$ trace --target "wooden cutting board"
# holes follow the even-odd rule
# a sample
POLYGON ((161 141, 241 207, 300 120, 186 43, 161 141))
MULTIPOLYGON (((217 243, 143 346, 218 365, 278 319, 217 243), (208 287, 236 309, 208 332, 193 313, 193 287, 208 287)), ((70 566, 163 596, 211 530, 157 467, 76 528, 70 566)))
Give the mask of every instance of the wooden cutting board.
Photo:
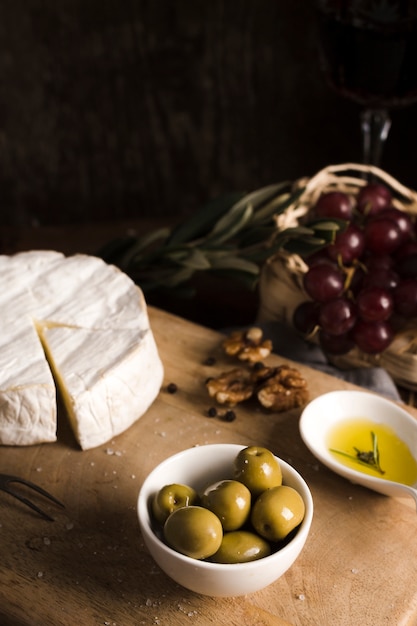
MULTIPOLYGON (((384 497, 343 480, 319 464, 302 443, 298 430, 299 410, 269 416, 250 404, 237 409, 235 422, 206 417, 210 403, 203 384, 207 377, 232 366, 219 350, 220 334, 150 307, 151 322, 165 368, 164 387, 150 410, 130 429, 107 444, 88 452, 79 450, 61 411, 58 442, 24 448, 3 447, 0 451, 0 472, 20 475, 43 486, 66 504, 65 511, 45 504, 45 508, 56 518, 53 522, 44 521, 7 494, 0 492, 0 625, 5 626, 53 626, 74 624, 119 626, 197 624, 324 626, 405 626, 417 624, 417 516, 411 501, 384 497), (169 580, 154 563, 143 544, 137 523, 136 506, 138 491, 147 473, 167 456, 191 446, 222 442, 263 445, 295 466, 310 484, 315 504, 314 520, 306 547, 294 565, 280 580, 260 592, 241 598, 213 598, 196 595, 169 580), (169 394, 165 387, 172 382, 178 386, 177 394, 169 394), (205 365, 208 356, 216 356, 216 365, 205 365)), ((308 381, 312 398, 334 389, 348 389, 354 386, 297 364, 308 381)), ((271 363, 283 363, 279 355, 268 358, 271 363)))

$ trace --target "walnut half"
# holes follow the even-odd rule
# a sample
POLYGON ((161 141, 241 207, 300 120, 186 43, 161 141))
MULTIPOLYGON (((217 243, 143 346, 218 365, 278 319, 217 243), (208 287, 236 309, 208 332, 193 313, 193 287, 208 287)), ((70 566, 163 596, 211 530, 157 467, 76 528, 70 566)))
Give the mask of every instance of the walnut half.
POLYGON ((216 377, 210 378, 206 381, 206 385, 209 395, 213 398, 220 404, 227 405, 231 407, 250 398, 253 394, 254 390, 254 386, 251 380, 250 373, 240 367, 223 373, 216 377))
POLYGON ((303 406, 308 402, 309 394, 306 381, 298 370, 287 365, 283 365, 273 368, 264 368, 260 371, 253 373, 252 380, 257 379, 259 386, 256 393, 258 399, 261 405, 271 411, 281 412, 296 408, 303 406))
POLYGON ((263 340, 263 330, 257 327, 253 327, 243 331, 234 331, 223 341, 222 345, 226 353, 230 356, 236 356, 239 360, 246 361, 250 363, 255 363, 269 356, 272 350, 272 343, 269 339, 263 340))

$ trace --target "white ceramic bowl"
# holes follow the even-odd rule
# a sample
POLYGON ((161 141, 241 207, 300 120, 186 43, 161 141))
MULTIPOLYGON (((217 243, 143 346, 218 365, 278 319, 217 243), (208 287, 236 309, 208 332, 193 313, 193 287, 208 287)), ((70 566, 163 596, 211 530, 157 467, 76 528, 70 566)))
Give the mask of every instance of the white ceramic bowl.
POLYGON ((352 418, 367 418, 373 421, 389 426, 402 441, 406 443, 414 457, 417 453, 417 421, 395 402, 378 395, 365 391, 344 390, 330 392, 317 397, 306 406, 302 413, 299 424, 300 434, 305 444, 318 460, 335 472, 351 481, 388 496, 404 496, 407 488, 400 484, 366 474, 352 469, 338 462, 328 449, 328 432, 340 421, 352 418))
POLYGON ((284 483, 298 490, 304 501, 306 510, 304 519, 294 537, 280 550, 267 557, 251 562, 239 564, 220 564, 197 560, 183 555, 168 547, 153 531, 150 511, 150 501, 154 494, 166 484, 177 483, 185 483, 200 491, 211 482, 232 477, 233 459, 244 446, 232 444, 210 444, 185 450, 165 460, 150 473, 144 482, 139 494, 137 507, 139 522, 144 541, 155 561, 166 574, 179 584, 197 593, 213 596, 238 596, 248 594, 262 589, 282 576, 295 561, 304 547, 312 521, 313 511, 313 502, 309 488, 298 472, 283 460, 278 459, 281 465, 284 483))

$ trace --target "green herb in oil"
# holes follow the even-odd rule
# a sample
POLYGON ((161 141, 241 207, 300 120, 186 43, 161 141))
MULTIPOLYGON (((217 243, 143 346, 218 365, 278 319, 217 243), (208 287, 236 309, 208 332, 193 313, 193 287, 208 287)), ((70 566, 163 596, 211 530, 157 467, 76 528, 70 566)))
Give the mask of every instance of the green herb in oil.
POLYGON ((372 450, 368 451, 362 451, 355 447, 354 448, 356 454, 352 455, 339 450, 334 449, 330 449, 330 451, 340 455, 344 456, 361 465, 366 466, 373 469, 382 475, 386 472, 382 469, 380 465, 380 460, 378 444, 377 437, 375 433, 371 431, 372 446, 372 450))

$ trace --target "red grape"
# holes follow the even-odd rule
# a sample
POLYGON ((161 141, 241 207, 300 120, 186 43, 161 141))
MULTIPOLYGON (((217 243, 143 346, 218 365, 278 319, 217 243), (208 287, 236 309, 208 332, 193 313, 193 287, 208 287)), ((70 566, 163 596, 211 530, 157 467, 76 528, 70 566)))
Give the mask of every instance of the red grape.
POLYGON ((369 272, 376 270, 383 269, 390 269, 393 267, 394 263, 392 256, 388 255, 379 255, 377 256, 373 255, 366 259, 365 259, 364 263, 369 272))
POLYGON ((293 324, 294 328, 303 334, 307 335, 311 333, 318 324, 319 305, 312 301, 305 301, 297 306, 293 314, 293 324))
POLYGON ((394 337, 394 332, 388 321, 380 321, 372 322, 360 319, 356 324, 352 331, 352 338, 358 348, 364 352, 370 354, 377 354, 383 352, 391 343, 394 337))
POLYGON ((393 270, 380 268, 382 269, 376 269, 366 274, 363 280, 363 287, 380 287, 386 289, 394 289, 398 284, 400 279, 398 274, 393 270))
POLYGON ((344 231, 337 233, 334 243, 330 244, 327 248, 329 257, 336 261, 341 260, 343 264, 351 264, 355 259, 359 259, 364 251, 365 243, 365 237, 363 232, 359 227, 354 224, 350 224, 344 231))
POLYGON ((417 241, 415 240, 410 240, 401 245, 401 246, 395 253, 395 259, 396 261, 400 260, 405 257, 412 255, 417 254, 417 241))
POLYGON ((354 325, 356 321, 356 317, 355 306, 351 301, 344 297, 340 297, 323 303, 320 308, 319 319, 319 323, 322 329, 327 333, 333 335, 339 335, 346 334, 354 325))
POLYGON ((338 297, 342 294, 344 287, 344 275, 336 266, 326 263, 314 265, 307 270, 303 277, 303 282, 305 290, 312 299, 318 302, 325 302, 334 298, 338 297))
POLYGON ((366 248, 371 252, 378 255, 384 255, 393 253, 397 249, 401 242, 401 234, 397 225, 391 219, 378 218, 380 219, 372 219, 365 224, 364 231, 366 248))
POLYGON ((321 263, 333 263, 329 258, 326 246, 309 255, 304 259, 310 268, 314 265, 321 263))
POLYGON ((323 193, 319 198, 315 206, 314 210, 317 217, 330 217, 350 221, 353 216, 353 203, 351 197, 345 193, 336 191, 330 191, 332 192, 323 193))
POLYGON ((389 219, 395 223, 398 228, 400 232, 401 238, 401 242, 404 243, 411 238, 413 231, 413 223, 409 215, 403 211, 393 207, 386 209, 379 212, 374 219, 389 219))
POLYGON ((324 352, 333 355, 340 355, 348 353, 355 345, 349 333, 341 335, 331 335, 327 333, 322 329, 319 332, 319 341, 320 345, 324 352))
POLYGON ((384 185, 376 183, 370 183, 361 189, 357 197, 357 208, 360 213, 366 216, 376 215, 378 212, 391 206, 392 199, 392 195, 389 189, 384 185))
POLYGON ((361 291, 357 296, 356 303, 359 316, 363 319, 369 321, 388 320, 392 314, 393 310, 393 298, 388 290, 377 287, 371 287, 361 291))
POLYGON ((404 210, 392 205, 393 196, 389 188, 381 183, 367 183, 356 196, 340 191, 329 191, 321 194, 312 211, 315 217, 341 219, 348 223, 345 230, 337 233, 332 243, 306 258, 309 267, 303 278, 304 289, 312 300, 297 307, 293 317, 293 326, 306 335, 318 328, 318 339, 323 350, 329 354, 346 354, 356 345, 363 353, 380 354, 391 344, 396 332, 400 331, 410 317, 417 317, 417 221, 404 210))
POLYGON ((417 316, 417 280, 410 278, 400 280, 393 292, 394 304, 395 311, 406 318, 408 318, 417 316))
POLYGON ((401 258, 397 264, 396 269, 400 276, 406 278, 417 278, 417 253, 401 258))

